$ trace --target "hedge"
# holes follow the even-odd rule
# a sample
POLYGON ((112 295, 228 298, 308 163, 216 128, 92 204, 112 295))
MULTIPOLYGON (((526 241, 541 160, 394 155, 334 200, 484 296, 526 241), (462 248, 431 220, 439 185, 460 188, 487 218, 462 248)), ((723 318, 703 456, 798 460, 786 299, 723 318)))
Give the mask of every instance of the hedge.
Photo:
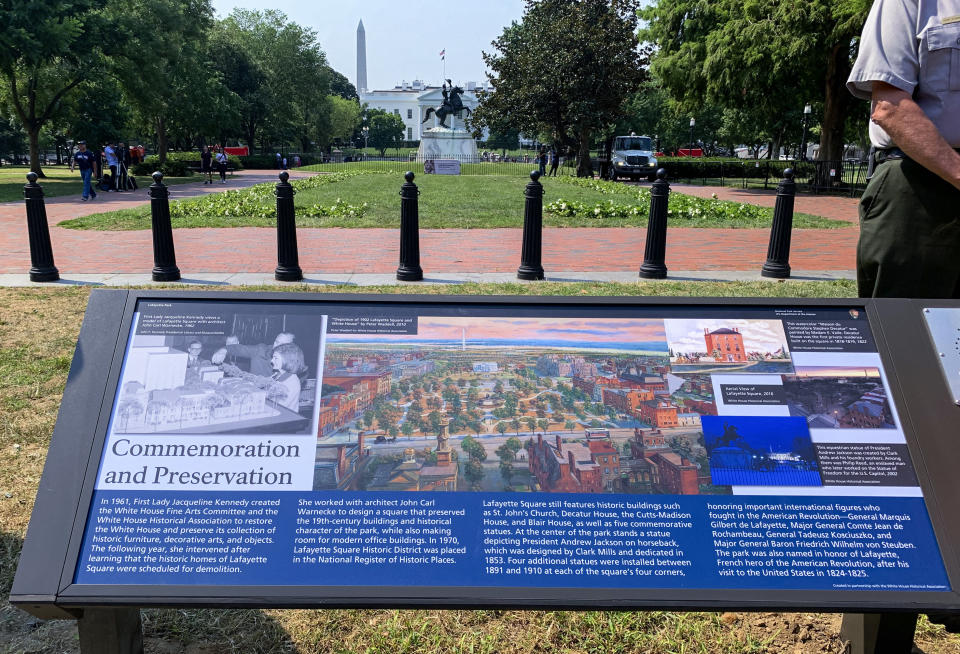
POLYGON ((817 165, 813 162, 805 162, 770 160, 709 159, 703 158, 658 158, 658 167, 666 169, 669 179, 681 179, 730 177, 735 178, 763 179, 768 177, 778 179, 783 176, 783 171, 788 168, 793 169, 795 177, 802 178, 813 176, 817 165))
MULTIPOLYGON (((168 152, 164 163, 161 167, 158 155, 148 155, 143 162, 131 167, 134 175, 151 175, 154 171, 159 170, 166 176, 187 176, 191 174, 190 165, 197 164, 200 160, 200 152, 168 152)), ((228 164, 232 165, 235 171, 244 169, 244 165, 239 157, 232 155, 228 155, 228 164)))

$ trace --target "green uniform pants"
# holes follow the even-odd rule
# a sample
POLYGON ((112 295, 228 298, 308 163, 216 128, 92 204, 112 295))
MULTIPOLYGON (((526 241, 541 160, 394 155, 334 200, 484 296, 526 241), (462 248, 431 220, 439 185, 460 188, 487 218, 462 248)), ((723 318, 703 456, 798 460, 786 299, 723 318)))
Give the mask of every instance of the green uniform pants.
POLYGON ((960 298, 960 191, 910 159, 886 160, 879 164, 862 197, 859 210, 860 220, 860 236, 857 251, 857 276, 859 297, 946 298, 960 298))

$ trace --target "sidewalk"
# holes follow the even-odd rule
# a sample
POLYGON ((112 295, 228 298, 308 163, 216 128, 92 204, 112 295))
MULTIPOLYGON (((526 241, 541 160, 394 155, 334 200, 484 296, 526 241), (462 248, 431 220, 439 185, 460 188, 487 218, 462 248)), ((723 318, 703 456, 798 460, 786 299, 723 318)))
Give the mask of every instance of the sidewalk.
MULTIPOLYGON (((149 231, 104 232, 61 229, 55 226, 60 221, 109 209, 130 208, 147 202, 145 188, 130 194, 113 193, 95 202, 81 203, 75 198, 53 198, 46 202, 55 262, 63 278, 81 283, 147 283, 153 265, 152 236, 149 231)), ((397 229, 298 229, 300 264, 308 278, 319 283, 385 283, 393 278, 399 259, 399 234, 397 229)), ((267 283, 276 265, 275 232, 272 228, 178 229, 174 234, 178 266, 185 278, 224 284, 229 279, 267 280, 246 283, 267 283)), ((543 237, 543 264, 549 279, 636 279, 645 246, 645 228, 546 228, 543 237)), ((513 280, 520 261, 522 230, 518 229, 420 230, 421 264, 428 278, 445 281, 513 280)), ((673 228, 668 231, 666 264, 671 278, 724 279, 756 279, 766 258, 769 229, 707 229, 673 228)), ((852 278, 857 229, 794 230, 790 262, 796 278, 852 278)), ((30 261, 23 203, 0 204, 0 285, 20 284, 27 279, 30 261)), ((170 187, 172 198, 184 198, 276 180, 274 171, 241 171, 227 185, 194 183, 170 187)), ((853 222, 856 218, 856 201, 848 198, 799 196, 795 210, 853 222)), ((772 206, 776 192, 678 185, 673 186, 679 192, 772 206)))

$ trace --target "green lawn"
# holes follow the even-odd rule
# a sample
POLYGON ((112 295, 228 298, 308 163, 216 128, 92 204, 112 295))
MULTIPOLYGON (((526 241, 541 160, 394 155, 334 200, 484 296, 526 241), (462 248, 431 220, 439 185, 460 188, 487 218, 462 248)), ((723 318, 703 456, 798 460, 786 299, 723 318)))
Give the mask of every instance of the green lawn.
MULTIPOLYGON (((82 184, 79 171, 70 172, 68 167, 51 165, 42 168, 46 177, 37 181, 43 187, 45 197, 54 197, 72 195, 80 195, 82 191, 82 184)), ((23 187, 26 183, 26 176, 29 171, 29 166, 2 166, 0 170, 0 202, 23 201, 23 187)), ((168 185, 198 181, 199 177, 181 177, 165 178, 164 183, 168 185)), ((138 176, 138 182, 142 187, 151 183, 148 177, 138 176)))
MULTIPOLYGON (((358 169, 294 180, 298 225, 302 227, 399 227, 401 175, 363 170, 361 163, 358 169)), ((418 175, 420 228, 491 228, 522 227, 527 175, 495 176, 479 175, 446 176, 418 175)), ((561 177, 544 180, 544 225, 550 227, 645 227, 649 208, 649 188, 596 180, 561 177)), ((205 227, 274 226, 275 201, 272 183, 176 202, 170 207, 174 228, 205 227)), ((696 198, 675 192, 671 199, 671 227, 703 227, 768 228, 772 221, 772 209, 731 202, 696 198)), ((91 215, 59 223, 64 228, 101 230, 137 230, 150 228, 149 206, 91 215)), ((798 213, 793 220, 796 228, 850 228, 849 223, 798 213)))

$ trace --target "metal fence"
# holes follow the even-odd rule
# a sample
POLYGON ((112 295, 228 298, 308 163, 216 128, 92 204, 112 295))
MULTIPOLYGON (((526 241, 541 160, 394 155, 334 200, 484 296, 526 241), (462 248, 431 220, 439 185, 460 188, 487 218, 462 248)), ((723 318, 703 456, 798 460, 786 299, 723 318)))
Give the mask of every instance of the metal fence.
MULTIPOLYGON (((381 171, 401 174, 409 170, 417 174, 439 173, 449 169, 439 164, 440 161, 455 161, 459 167, 459 175, 527 176, 533 170, 540 169, 535 154, 510 155, 502 156, 497 153, 482 152, 477 155, 444 156, 435 158, 418 156, 416 152, 406 154, 389 156, 325 157, 323 162, 303 167, 308 170, 327 172, 358 170, 381 171)), ((546 175, 556 175, 573 176, 576 172, 574 159, 563 159, 558 162, 556 169, 548 162, 543 170, 546 175)))
POLYGON ((742 188, 775 189, 783 176, 783 171, 788 168, 793 170, 798 192, 840 194, 856 197, 862 194, 867 182, 867 162, 846 160, 826 161, 787 161, 755 160, 734 161, 686 160, 661 162, 661 167, 665 168, 671 181, 693 184, 726 186, 742 188))
MULTIPOLYGON (((866 186, 867 163, 859 161, 813 161, 797 162, 769 160, 747 160, 672 159, 660 161, 657 166, 666 169, 668 181, 698 185, 775 190, 786 168, 793 169, 798 192, 840 194, 859 196, 866 186)), ((441 161, 456 161, 461 175, 527 176, 532 170, 539 169, 535 153, 503 156, 496 153, 482 152, 476 156, 466 155, 431 158, 418 156, 415 151, 400 155, 324 158, 324 162, 305 167, 309 170, 328 172, 355 170, 381 171, 401 174, 409 169, 418 175, 450 171, 437 163, 441 161)), ((562 157, 555 168, 549 161, 543 170, 546 175, 576 176, 576 162, 574 158, 562 157)), ((607 172, 607 160, 596 155, 592 160, 593 175, 602 176, 607 172)))

